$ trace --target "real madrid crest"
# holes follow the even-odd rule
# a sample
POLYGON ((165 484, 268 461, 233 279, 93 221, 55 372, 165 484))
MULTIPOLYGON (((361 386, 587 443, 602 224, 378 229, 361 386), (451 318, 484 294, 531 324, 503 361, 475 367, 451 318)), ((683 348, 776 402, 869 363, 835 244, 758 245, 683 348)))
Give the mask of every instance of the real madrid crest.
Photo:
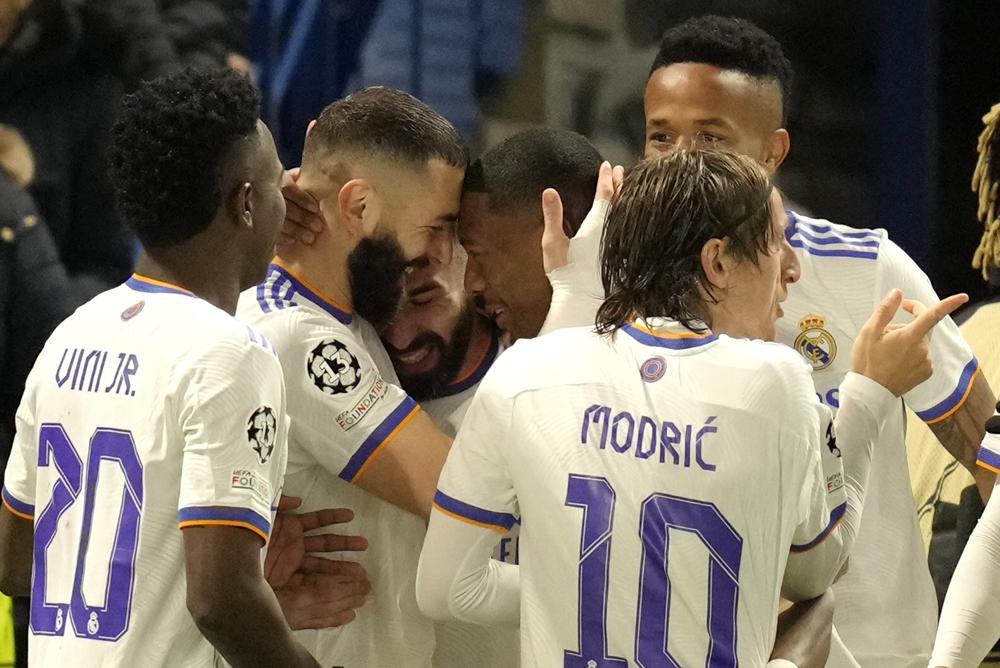
POLYGON ((837 351, 836 341, 831 333, 825 329, 826 322, 822 316, 814 314, 808 314, 799 321, 799 326, 802 331, 795 339, 793 346, 811 365, 814 371, 822 370, 830 366, 836 357, 837 351))

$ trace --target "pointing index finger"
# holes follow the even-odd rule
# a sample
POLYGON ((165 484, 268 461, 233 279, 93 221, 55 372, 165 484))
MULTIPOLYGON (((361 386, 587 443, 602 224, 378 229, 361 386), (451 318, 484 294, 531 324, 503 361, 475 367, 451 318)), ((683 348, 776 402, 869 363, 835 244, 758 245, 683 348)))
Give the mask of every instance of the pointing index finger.
POLYGON ((913 302, 913 310, 907 309, 917 317, 912 324, 915 333, 921 337, 926 335, 943 319, 968 301, 969 297, 964 293, 959 293, 943 299, 931 307, 925 307, 918 302, 913 302))

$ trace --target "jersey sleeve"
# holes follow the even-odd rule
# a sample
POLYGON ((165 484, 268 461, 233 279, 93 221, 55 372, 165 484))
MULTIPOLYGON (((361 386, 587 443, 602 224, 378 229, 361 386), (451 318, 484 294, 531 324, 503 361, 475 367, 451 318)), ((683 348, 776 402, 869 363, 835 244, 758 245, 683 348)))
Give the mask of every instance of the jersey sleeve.
POLYGON ((831 412, 827 407, 807 395, 805 399, 796 398, 797 410, 790 415, 798 423, 783 435, 783 440, 791 440, 790 448, 801 449, 805 460, 798 498, 799 520, 793 535, 791 553, 806 552, 824 541, 840 522, 846 509, 842 463, 831 412))
POLYGON ((37 477, 38 439, 33 410, 32 374, 28 378, 27 387, 15 416, 15 435, 4 475, 3 485, 0 497, 4 506, 18 518, 33 520, 37 477))
POLYGON ((349 330, 318 316, 308 315, 295 324, 291 354, 285 357, 285 374, 290 396, 289 412, 292 423, 292 438, 297 447, 302 447, 326 470, 348 482, 356 482, 382 450, 421 408, 398 386, 384 380, 372 358, 349 330))
POLYGON ((283 480, 287 458, 287 424, 284 386, 280 365, 272 350, 244 339, 220 337, 215 343, 178 369, 178 420, 183 433, 184 448, 178 509, 180 528, 203 525, 220 525, 241 527, 257 534, 266 542, 270 534, 273 513, 283 480))
POLYGON ((981 467, 993 472, 1000 474, 1000 403, 998 403, 998 409, 990 419, 986 422, 986 430, 977 455, 977 464, 981 467))
MULTIPOLYGON (((947 316, 934 328, 931 340, 931 352, 933 371, 932 377, 903 396, 906 403, 925 423, 933 424, 948 418, 964 404, 979 373, 978 362, 953 320, 947 316)), ((915 299, 929 306, 937 302, 939 298, 926 275, 900 247, 887 238, 880 248, 874 300, 876 304, 893 288, 899 288, 907 299, 915 299)), ((913 318, 902 312, 897 317, 897 322, 907 322, 913 318)))
POLYGON ((458 432, 440 476, 434 502, 434 510, 466 523, 506 533, 516 522, 519 512, 512 482, 504 453, 507 442, 514 400, 504 395, 505 361, 502 357, 487 375, 472 401, 467 414, 458 432))

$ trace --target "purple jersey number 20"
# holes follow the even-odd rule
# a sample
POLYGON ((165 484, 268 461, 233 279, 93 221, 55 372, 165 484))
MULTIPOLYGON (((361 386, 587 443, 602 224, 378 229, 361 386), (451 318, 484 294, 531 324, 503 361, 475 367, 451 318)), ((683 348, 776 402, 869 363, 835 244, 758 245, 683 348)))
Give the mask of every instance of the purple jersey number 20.
MULTIPOLYGON (((639 533, 643 544, 635 653, 636 663, 643 668, 680 668, 680 663, 668 652, 670 582, 666 572, 670 529, 696 534, 708 550, 710 563, 708 612, 709 654, 706 665, 716 668, 733 668, 737 667, 736 646, 736 612, 738 597, 738 579, 742 550, 742 538, 713 504, 664 494, 652 494, 642 503, 639 533)), ((606 478, 570 474, 565 505, 583 509, 579 573, 579 652, 564 650, 564 668, 627 668, 626 659, 608 656, 607 611, 609 563, 616 496, 613 488, 606 478)))
POLYGON ((109 641, 118 640, 128 629, 134 581, 134 569, 144 491, 142 467, 131 432, 99 427, 92 436, 85 475, 81 459, 61 424, 43 424, 40 430, 38 466, 42 468, 54 465, 59 475, 50 501, 36 522, 30 624, 33 633, 43 635, 61 635, 65 632, 67 611, 72 621, 77 637, 109 641), (105 600, 99 605, 88 604, 83 593, 84 567, 94 516, 102 460, 119 465, 126 481, 111 555, 105 600), (47 551, 55 536, 60 517, 84 493, 84 512, 70 603, 50 603, 46 599, 47 551))

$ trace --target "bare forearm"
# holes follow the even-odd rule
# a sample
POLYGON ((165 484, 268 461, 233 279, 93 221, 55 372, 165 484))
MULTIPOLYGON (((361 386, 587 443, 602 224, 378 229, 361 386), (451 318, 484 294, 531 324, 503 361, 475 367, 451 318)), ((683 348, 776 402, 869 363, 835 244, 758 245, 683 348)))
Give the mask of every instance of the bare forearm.
POLYGON ((183 529, 187 580, 187 606, 200 630, 233 668, 306 668, 317 668, 318 664, 295 639, 283 615, 273 592, 263 576, 260 555, 261 541, 256 534, 241 528, 225 526, 194 526, 183 529))
POLYGON ((217 602, 207 606, 202 612, 192 610, 199 629, 233 668, 296 667, 316 668, 320 665, 295 639, 286 622, 273 592, 262 577, 258 579, 240 578, 247 580, 240 586, 231 579, 220 582, 215 597, 217 602))
POLYGON ((832 590, 828 590, 825 594, 817 598, 793 604, 789 609, 779 615, 775 644, 770 659, 785 659, 792 662, 801 668, 821 668, 825 666, 830 651, 831 633, 833 620, 834 602, 832 590))
POLYGON ((33 525, 32 521, 16 517, 4 508, 0 508, 0 591, 9 596, 26 596, 30 594, 33 543, 33 525))
POLYGON ((981 495, 984 500, 988 499, 996 475, 977 466, 976 462, 980 444, 985 432, 985 422, 994 413, 995 401, 994 393, 985 378, 980 374, 973 383, 968 397, 962 406, 946 419, 929 425, 936 438, 954 458, 969 470, 975 479, 981 495))

